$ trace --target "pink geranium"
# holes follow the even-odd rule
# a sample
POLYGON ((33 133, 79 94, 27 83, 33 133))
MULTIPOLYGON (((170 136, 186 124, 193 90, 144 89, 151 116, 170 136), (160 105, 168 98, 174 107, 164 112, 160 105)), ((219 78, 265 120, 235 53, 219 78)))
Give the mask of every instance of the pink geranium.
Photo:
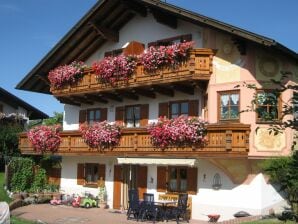
POLYGON ((28 131, 27 135, 29 140, 33 146, 36 151, 41 152, 49 151, 53 152, 57 151, 61 142, 61 138, 59 134, 61 126, 46 126, 42 125, 33 128, 28 131))
POLYGON ((71 84, 75 83, 82 77, 85 66, 86 67, 83 62, 78 62, 74 61, 69 65, 63 65, 56 68, 50 71, 48 75, 48 78, 50 82, 52 87, 56 88, 60 88, 64 86, 64 85, 71 84))
POLYGON ((84 124, 80 125, 80 130, 82 134, 82 137, 86 143, 87 144, 92 148, 96 148, 100 147, 105 148, 113 147, 119 144, 120 139, 121 135, 120 129, 117 125, 110 124, 106 121, 102 121, 104 122, 96 122, 91 125, 84 124))
POLYGON ((99 80, 105 83, 109 83, 113 85, 115 84, 115 82, 123 80, 123 81, 127 81, 131 76, 135 70, 136 66, 136 58, 132 56, 128 56, 120 55, 119 56, 113 57, 107 57, 102 60, 98 62, 93 63, 92 67, 98 79, 99 80))
POLYGON ((148 130, 151 136, 152 144, 157 147, 164 148, 171 146, 182 146, 186 145, 188 146, 200 144, 204 143, 206 140, 205 136, 206 132, 206 122, 201 119, 196 117, 190 118, 183 116, 181 116, 173 119, 159 118, 158 122, 153 124, 149 125, 148 130))
POLYGON ((176 67, 182 62, 187 60, 189 56, 189 51, 193 48, 194 42, 190 41, 192 42, 187 42, 172 44, 174 45, 164 46, 154 47, 154 46, 147 48, 143 54, 139 56, 140 63, 144 66, 145 71, 150 72, 154 72, 159 69, 161 69, 165 67, 175 68, 176 67))

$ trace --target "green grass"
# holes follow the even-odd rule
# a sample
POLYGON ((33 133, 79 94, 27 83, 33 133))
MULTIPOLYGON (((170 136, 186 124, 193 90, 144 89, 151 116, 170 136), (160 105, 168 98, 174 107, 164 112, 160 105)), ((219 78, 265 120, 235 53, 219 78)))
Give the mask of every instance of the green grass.
POLYGON ((0 201, 6 201, 8 204, 9 202, 10 204, 11 200, 8 196, 6 192, 3 187, 4 185, 5 179, 4 181, 5 175, 3 172, 0 172, 0 201))
POLYGON ((244 224, 294 224, 297 222, 291 221, 286 221, 288 222, 281 221, 277 219, 265 219, 261 220, 249 222, 242 223, 244 224))
POLYGON ((12 216, 10 222, 11 220, 11 224, 36 224, 36 222, 32 221, 25 220, 14 216, 12 216))

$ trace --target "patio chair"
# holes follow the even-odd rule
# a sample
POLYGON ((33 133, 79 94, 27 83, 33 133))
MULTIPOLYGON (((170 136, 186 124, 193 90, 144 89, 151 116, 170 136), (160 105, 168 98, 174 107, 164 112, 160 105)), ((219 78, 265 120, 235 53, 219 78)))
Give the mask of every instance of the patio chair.
POLYGON ((179 194, 178 201, 178 203, 176 207, 173 207, 165 211, 165 217, 167 221, 170 219, 175 218, 177 224, 179 224, 180 217, 181 218, 186 221, 189 222, 187 212, 187 208, 188 194, 179 194))
POLYGON ((141 206, 140 205, 139 197, 138 194, 138 190, 134 189, 130 189, 128 192, 129 200, 129 205, 127 213, 127 219, 130 219, 131 217, 132 214, 134 218, 138 219, 139 214, 141 206))
POLYGON ((140 217, 141 221, 145 221, 143 220, 146 219, 144 218, 153 220, 153 222, 154 224, 157 219, 159 212, 160 214, 160 210, 159 206, 155 205, 154 202, 154 194, 148 193, 144 193, 143 195, 143 199, 144 199, 142 203, 141 202, 141 207, 139 215, 139 219, 140 217))

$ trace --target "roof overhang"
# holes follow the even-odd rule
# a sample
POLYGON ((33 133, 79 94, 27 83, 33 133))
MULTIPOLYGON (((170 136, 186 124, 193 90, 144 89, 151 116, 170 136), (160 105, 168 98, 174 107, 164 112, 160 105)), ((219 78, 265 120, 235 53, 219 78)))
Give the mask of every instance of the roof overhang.
POLYGON ((126 157, 124 158, 117 158, 118 165, 119 164, 130 164, 149 165, 168 165, 187 166, 196 166, 198 162, 197 159, 192 159, 186 158, 188 159, 167 158, 168 159, 162 158, 140 158, 130 157, 126 157))
POLYGON ((136 15, 147 16, 147 11, 156 12, 157 21, 162 20, 169 26, 175 26, 175 22, 171 20, 180 19, 203 26, 212 28, 232 35, 242 41, 246 41, 283 52, 296 60, 298 59, 298 54, 282 45, 272 39, 262 36, 216 20, 175 6, 158 0, 99 0, 87 13, 56 45, 18 84, 15 88, 36 92, 50 94, 50 87, 47 75, 50 70, 60 65, 68 64, 75 60, 85 60, 90 56, 102 45, 107 41, 117 41, 119 34, 119 30, 130 20, 136 15))

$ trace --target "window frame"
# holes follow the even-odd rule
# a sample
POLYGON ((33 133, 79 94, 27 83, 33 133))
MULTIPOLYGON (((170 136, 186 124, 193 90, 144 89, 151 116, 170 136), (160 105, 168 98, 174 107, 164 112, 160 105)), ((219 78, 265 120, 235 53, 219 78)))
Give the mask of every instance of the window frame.
POLYGON ((99 167, 98 163, 85 163, 84 166, 85 186, 96 186, 97 188, 97 183, 99 179, 99 167), (94 175, 96 175, 96 173, 95 173, 93 169, 93 172, 91 174, 91 179, 95 181, 92 181, 88 182, 87 177, 89 168, 88 170, 88 168, 89 166, 97 169, 97 177, 96 181, 94 175))
MULTIPOLYGON (((221 91, 217 92, 218 97, 218 106, 217 104, 218 112, 218 121, 221 122, 235 122, 239 123, 240 121, 240 117, 241 99, 240 90, 227 90, 225 91, 221 91), (229 119, 222 119, 221 114, 221 107, 222 109, 221 102, 221 96, 224 95, 231 95, 234 94, 238 94, 239 98, 238 102, 238 109, 239 113, 238 114, 238 118, 234 119, 231 118, 231 116, 229 116, 229 119)), ((230 99, 229 101, 228 108, 229 113, 230 115, 231 108, 230 99)))
MULTIPOLYGON (((126 105, 124 108, 124 126, 127 128, 140 128, 141 126, 141 105, 139 104, 135 104, 137 105, 126 105), (130 108, 135 108, 138 107, 139 109, 139 126, 134 125, 136 124, 135 115, 133 121, 133 126, 131 127, 127 127, 128 122, 126 121, 128 120, 127 117, 127 109, 130 108)), ((133 109, 133 114, 135 110, 133 109)))
POLYGON ((167 190, 168 192, 177 193, 187 193, 188 191, 188 173, 188 167, 186 166, 168 166, 167 169, 168 170, 167 177, 167 190), (176 190, 172 190, 170 187, 170 183, 171 177, 170 179, 171 172, 171 168, 172 168, 176 169, 177 175, 177 179, 176 177, 177 183, 177 188, 176 190), (186 184, 185 190, 181 190, 181 179, 182 181, 180 174, 180 170, 183 170, 181 169, 185 169, 186 179, 185 178, 186 184))
POLYGON ((95 122, 99 122, 101 121, 102 113, 102 108, 91 108, 93 109, 89 109, 85 110, 87 111, 87 118, 86 116, 87 120, 87 123, 90 124, 91 124, 95 122), (100 114, 99 119, 95 119, 96 111, 99 111, 100 114), (90 112, 94 112, 94 119, 92 120, 90 120, 90 112))
MULTIPOLYGON (((256 91, 255 108, 256 123, 259 124, 265 123, 263 124, 272 123, 279 123, 281 120, 281 111, 282 113, 281 106, 281 94, 272 89, 257 89, 256 91), (262 92, 265 93, 269 93, 276 94, 274 93, 278 94, 276 96, 277 100, 276 104, 277 110, 277 117, 276 119, 266 120, 262 120, 258 115, 258 111, 257 111, 259 107, 258 100, 258 94, 262 92)), ((267 104, 265 105, 261 105, 264 107, 264 106, 268 109, 266 110, 268 113, 269 108, 272 107, 273 107, 273 105, 267 104)))
MULTIPOLYGON (((177 117, 181 116, 182 115, 181 112, 181 107, 182 103, 187 103, 187 117, 189 117, 190 101, 188 100, 180 100, 178 101, 170 101, 169 104, 169 119, 173 119, 172 114, 173 116, 172 111, 172 106, 173 104, 177 104, 179 105, 177 117)), ((185 114, 184 116, 186 116, 185 114)))
POLYGON ((148 48, 152 46, 158 47, 159 46, 166 46, 171 45, 176 42, 178 42, 182 43, 186 41, 191 41, 192 39, 192 34, 184 34, 186 35, 181 35, 168 38, 162 39, 157 40, 153 42, 150 42, 147 44, 148 48))

